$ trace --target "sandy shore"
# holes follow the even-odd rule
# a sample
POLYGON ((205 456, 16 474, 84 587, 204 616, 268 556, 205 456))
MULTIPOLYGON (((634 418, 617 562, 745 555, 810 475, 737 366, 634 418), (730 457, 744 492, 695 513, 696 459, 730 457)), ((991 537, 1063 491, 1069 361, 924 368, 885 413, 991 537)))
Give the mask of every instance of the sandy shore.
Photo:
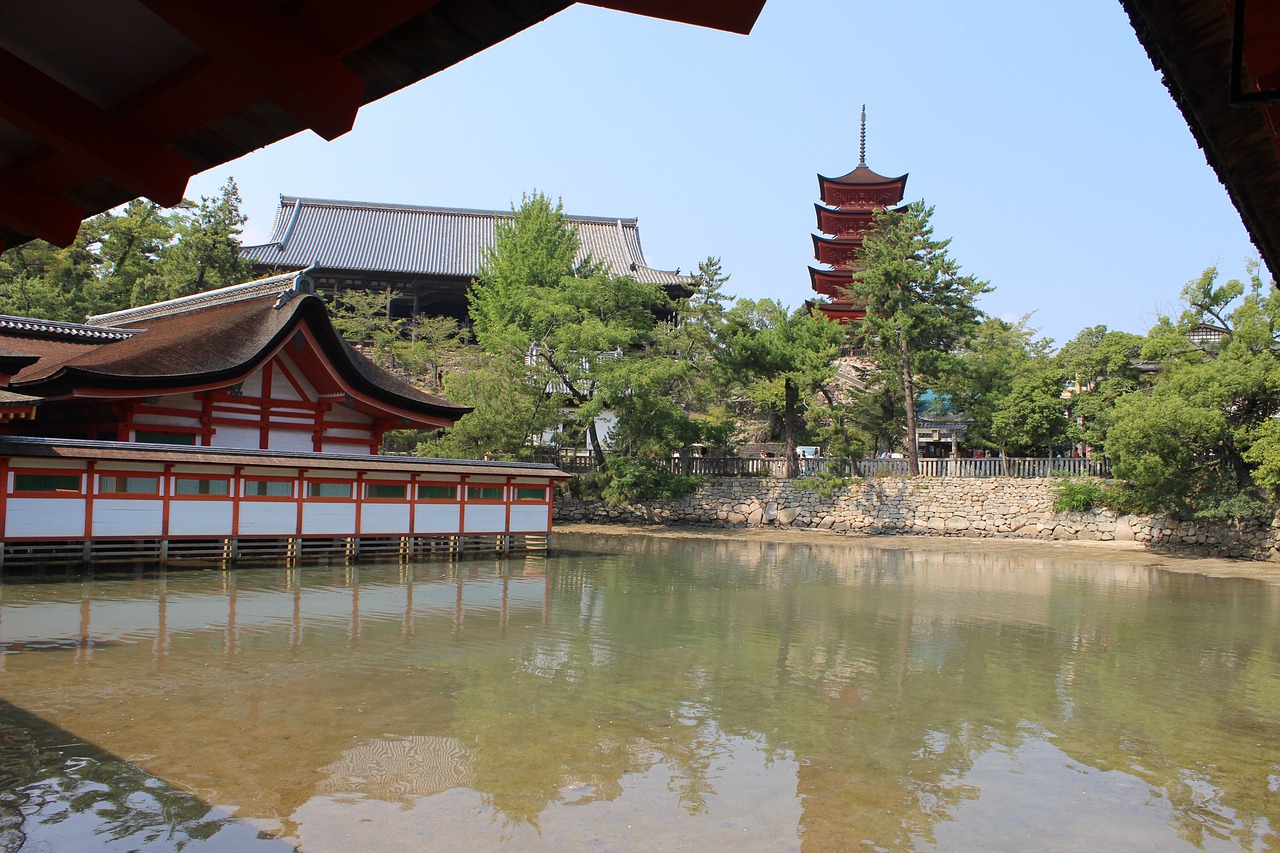
POLYGON ((991 538, 884 536, 841 534, 817 529, 745 528, 726 529, 624 525, 559 524, 554 528, 557 533, 612 535, 632 535, 679 539, 719 539, 776 542, 835 543, 856 541, 861 546, 891 550, 909 548, 914 550, 957 551, 975 548, 998 549, 1008 553, 1042 557, 1051 556, 1073 559, 1091 559, 1123 560, 1176 572, 1227 578, 1246 578, 1280 584, 1280 563, 1185 556, 1146 550, 1139 542, 1089 541, 1063 542, 991 538))

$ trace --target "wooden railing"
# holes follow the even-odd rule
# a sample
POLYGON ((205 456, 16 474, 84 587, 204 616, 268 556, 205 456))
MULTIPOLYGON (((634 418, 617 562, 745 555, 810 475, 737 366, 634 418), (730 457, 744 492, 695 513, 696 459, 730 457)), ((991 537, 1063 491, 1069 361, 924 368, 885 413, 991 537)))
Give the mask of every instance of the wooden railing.
MULTIPOLYGON (((1017 458, 986 458, 920 459, 920 476, 940 478, 1034 478, 1054 476, 1110 476, 1110 465, 1107 459, 1021 457, 1017 458)), ((673 473, 707 476, 755 476, 786 477, 786 462, 781 458, 690 457, 670 460, 670 469, 673 473)), ((904 458, 870 458, 858 460, 855 467, 852 460, 820 457, 806 457, 799 460, 800 476, 829 474, 862 477, 909 476, 908 460, 904 458)), ((596 461, 588 455, 567 450, 553 460, 567 473, 581 473, 594 470, 596 461)))

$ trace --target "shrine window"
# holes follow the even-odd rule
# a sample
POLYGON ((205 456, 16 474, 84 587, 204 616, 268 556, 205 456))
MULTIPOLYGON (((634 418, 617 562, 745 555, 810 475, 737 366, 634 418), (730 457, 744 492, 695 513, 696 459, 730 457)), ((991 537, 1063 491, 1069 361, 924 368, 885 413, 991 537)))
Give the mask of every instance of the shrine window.
POLYGON ((467 486, 466 498, 468 502, 502 502, 504 495, 504 487, 500 486, 467 486))
POLYGON ((174 479, 173 492, 174 496, 228 496, 230 491, 228 478, 206 478, 178 477, 174 479))
POLYGON ((160 478, 156 476, 114 475, 103 474, 98 477, 98 494, 158 495, 160 478))
POLYGON ((50 494, 55 493, 66 493, 79 494, 81 490, 81 474, 30 473, 14 473, 14 493, 50 494))
POLYGON ((456 501, 458 496, 458 486, 454 484, 432 484, 420 483, 417 487, 417 499, 423 501, 456 501))

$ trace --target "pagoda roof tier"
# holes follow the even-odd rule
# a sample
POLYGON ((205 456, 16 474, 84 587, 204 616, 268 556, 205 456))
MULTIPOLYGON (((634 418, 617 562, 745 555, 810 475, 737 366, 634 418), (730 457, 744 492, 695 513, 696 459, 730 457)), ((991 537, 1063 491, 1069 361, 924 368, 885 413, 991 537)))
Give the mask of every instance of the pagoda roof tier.
POLYGON ((824 234, 838 236, 851 231, 856 231, 860 233, 869 227, 876 210, 868 208, 853 209, 845 208, 834 208, 815 202, 814 206, 817 223, 817 229, 824 234))
POLYGON ((818 175, 820 183, 850 185, 880 185, 905 184, 909 173, 894 177, 885 176, 875 172, 864 164, 859 164, 855 169, 839 177, 830 177, 818 175))
POLYGON ((837 238, 829 238, 818 235, 812 235, 815 257, 820 263, 837 268, 849 268, 862 248, 863 242, 860 231, 857 235, 847 235, 837 238))
POLYGON ((848 287, 852 280, 852 272, 848 269, 832 269, 826 270, 810 266, 811 286, 814 291, 831 299, 835 300, 844 299, 842 290, 848 287))
POLYGON ((834 301, 823 303, 817 303, 816 308, 824 315, 842 325, 858 322, 865 318, 866 312, 863 308, 857 307, 854 303, 846 301, 834 301))
POLYGON ((889 207, 899 204, 904 198, 907 174, 894 178, 885 178, 861 166, 847 175, 837 179, 818 175, 821 201, 832 208, 878 208, 889 207), (875 180, 846 180, 860 172, 867 177, 874 176, 875 180))

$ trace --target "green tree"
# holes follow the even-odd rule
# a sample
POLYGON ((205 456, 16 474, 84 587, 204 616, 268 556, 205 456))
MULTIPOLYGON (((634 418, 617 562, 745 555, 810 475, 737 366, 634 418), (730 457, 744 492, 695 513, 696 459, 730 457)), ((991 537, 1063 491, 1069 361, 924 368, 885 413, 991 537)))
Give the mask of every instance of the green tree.
POLYGON ((251 262, 241 254, 240 236, 246 219, 240 208, 242 201, 234 179, 228 179, 215 197, 202 197, 197 204, 186 200, 178 207, 177 240, 160 251, 153 270, 135 281, 132 297, 134 305, 175 298, 244 282, 251 276, 251 262))
POLYGON ((1159 374, 1150 388, 1126 394, 1117 401, 1105 438, 1116 477, 1124 480, 1123 498, 1133 510, 1169 510, 1182 515, 1216 518, 1258 510, 1261 505, 1253 490, 1254 483, 1271 490, 1277 465, 1274 417, 1280 410, 1280 363, 1277 359, 1277 322, 1280 306, 1272 288, 1265 288, 1255 270, 1249 282, 1217 283, 1217 271, 1212 268, 1184 288, 1183 297, 1188 306, 1176 322, 1165 317, 1153 327, 1143 348, 1145 355, 1160 354, 1159 374), (1221 340, 1197 344, 1189 336, 1208 316, 1221 331, 1221 340))
POLYGON ((444 376, 444 393, 451 401, 475 407, 473 411, 464 416, 452 427, 417 447, 417 454, 437 458, 524 460, 532 457, 534 440, 560 423, 563 395, 545 392, 544 388, 531 381, 523 363, 510 359, 487 358, 477 351, 473 360, 444 376))
POLYGON ((1058 356, 1070 390, 1069 411, 1074 421, 1073 434, 1075 440, 1105 452, 1105 435, 1109 417, 1120 398, 1149 384, 1140 367, 1140 358, 1143 342, 1140 336, 1108 329, 1104 324, 1082 329, 1073 339, 1063 346, 1058 356))
POLYGON ((84 228, 97 240, 99 277, 85 288, 86 313, 104 313, 129 307, 141 281, 157 272, 159 260, 166 252, 173 251, 184 214, 181 210, 167 211, 145 198, 129 202, 120 213, 103 214, 85 223, 84 228))
POLYGON ((802 405, 835 375, 834 361, 845 338, 842 328, 821 314, 802 307, 789 311, 779 301, 740 299, 728 313, 723 333, 722 366, 744 382, 780 387, 783 413, 784 453, 787 463, 787 476, 795 478, 799 473, 796 453, 801 425, 802 405))
MULTIPOLYGON (((969 419, 965 434, 966 444, 1004 451, 1011 437, 1006 425, 998 432, 993 423, 1019 379, 1032 373, 1042 374, 1048 368, 1050 341, 1036 337, 1036 330, 1029 325, 1030 316, 1024 316, 1016 324, 992 317, 984 318, 969 339, 963 342, 933 383, 933 388, 948 403, 950 410, 969 419)), ((1044 383, 1025 383, 1019 393, 1026 399, 1028 394, 1044 383)), ((1060 397, 1061 382, 1056 390, 1048 389, 1054 398, 1060 397)))
POLYGON ((420 315, 411 320, 403 330, 409 337, 395 342, 393 349, 395 361, 411 375, 416 383, 430 391, 438 392, 443 390, 446 369, 458 362, 465 350, 469 339, 469 333, 455 318, 420 315))
POLYGON ((854 339, 886 373, 896 374, 903 389, 909 466, 912 474, 919 474, 916 428, 917 383, 937 372, 942 359, 974 333, 980 314, 975 304, 976 296, 991 290, 986 283, 960 273, 959 265, 946 254, 950 240, 935 240, 930 220, 934 210, 920 201, 902 210, 878 211, 864 242, 859 268, 855 272, 846 296, 866 310, 866 318, 853 328, 854 339))
POLYGON ((990 437, 1004 454, 1033 454, 1042 451, 1051 457, 1055 448, 1060 448, 1071 441, 1070 422, 1067 416, 1067 403, 1063 398, 1064 382, 1061 368, 1053 358, 1041 357, 1028 364, 1014 376, 1007 392, 999 396, 999 407, 991 414, 990 437))
POLYGON ((673 419, 679 414, 669 399, 653 393, 670 382, 673 368, 662 359, 644 357, 652 352, 657 311, 670 310, 670 302, 659 286, 641 283, 629 276, 614 276, 588 255, 578 261, 579 245, 576 229, 564 216, 562 205, 537 192, 524 198, 510 220, 497 223, 494 245, 486 254, 468 298, 477 343, 488 356, 525 367, 528 382, 547 393, 562 395, 574 406, 576 424, 587 432, 599 468, 606 467, 605 449, 595 422, 606 409, 616 414, 621 437, 638 435, 635 420, 673 419))
POLYGON ((686 296, 676 300, 671 320, 654 326, 651 338, 640 345, 630 369, 619 373, 627 388, 614 408, 619 419, 611 440, 616 450, 665 463, 675 451, 687 451, 691 444, 702 443, 726 447, 733 420, 720 402, 723 398, 718 364, 726 313, 723 285, 729 280, 717 258, 708 258, 700 264, 686 296))
POLYGON ((347 340, 357 345, 370 343, 378 355, 384 358, 391 358, 395 343, 402 338, 407 321, 390 317, 390 304, 398 294, 393 291, 354 289, 343 291, 330 307, 330 314, 334 328, 347 340))

